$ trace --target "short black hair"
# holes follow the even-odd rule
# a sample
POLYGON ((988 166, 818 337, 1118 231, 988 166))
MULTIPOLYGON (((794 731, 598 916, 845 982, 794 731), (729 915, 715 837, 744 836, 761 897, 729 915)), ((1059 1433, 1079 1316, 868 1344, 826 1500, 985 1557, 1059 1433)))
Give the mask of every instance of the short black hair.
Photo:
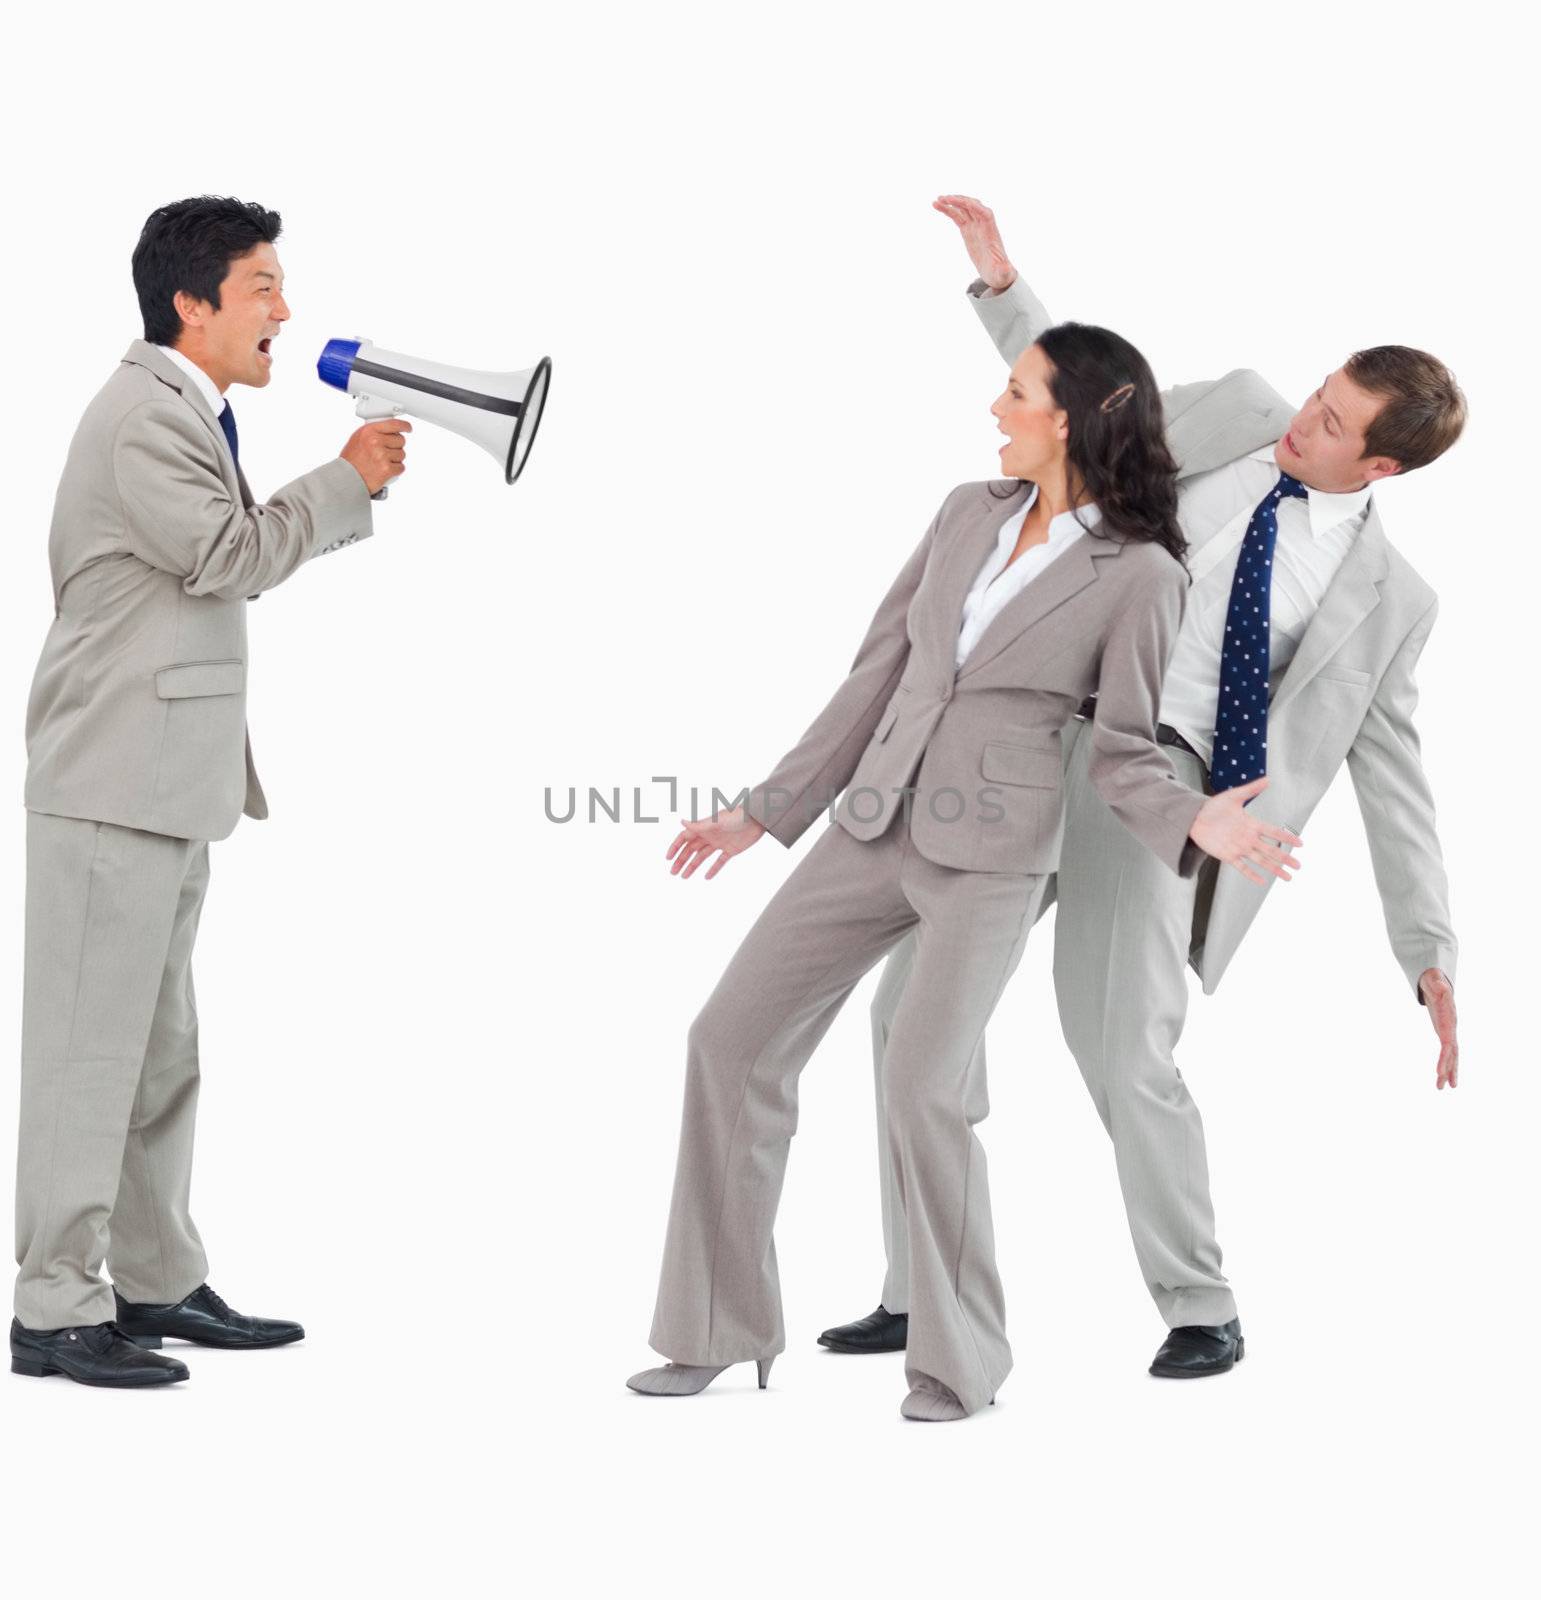
POLYGON ((184 326, 173 300, 179 290, 220 309, 220 287, 232 260, 245 256, 260 243, 275 241, 281 232, 281 216, 275 211, 230 197, 202 195, 167 204, 154 211, 144 224, 132 258, 132 271, 147 342, 174 346, 184 326))

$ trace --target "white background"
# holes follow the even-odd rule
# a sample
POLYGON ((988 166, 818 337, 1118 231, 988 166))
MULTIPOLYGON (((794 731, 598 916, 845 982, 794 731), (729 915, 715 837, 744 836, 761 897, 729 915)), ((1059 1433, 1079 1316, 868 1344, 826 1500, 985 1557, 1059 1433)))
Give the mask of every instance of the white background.
POLYGON ((53 493, 75 419, 139 329, 128 258, 147 212, 186 193, 225 191, 279 208, 291 308, 267 391, 234 391, 248 476, 260 496, 336 453, 355 424, 312 367, 326 338, 352 335, 462 365, 514 369, 554 356, 553 398, 525 478, 512 490, 473 445, 422 424, 372 540, 313 565, 251 610, 251 729, 273 816, 217 845, 196 962, 205 1071, 194 1201, 217 1287, 241 1309, 305 1320, 304 1345, 250 1356, 188 1350, 190 1383, 144 1395, 0 1378, 10 1565, 34 1593, 216 1584, 226 1593, 852 1595, 1520 1594, 1520 1518, 1535 1506, 1534 602, 1533 45, 1482 4, 1422 13, 1352 5, 1045 7, 959 6, 922 25, 894 7, 259 7, 68 17, 11 32, 4 137, 8 581, 0 595, 0 789, 17 803, 0 841, 0 1042, 20 1037, 25 694, 50 613, 46 542, 53 493), (1104 322, 1140 344, 1165 384, 1252 365, 1296 399, 1359 345, 1406 341, 1448 359, 1472 406, 1467 438, 1434 467, 1376 490, 1389 535, 1442 596, 1419 708, 1460 935, 1461 1087, 1436 1095, 1434 1035, 1391 960, 1346 774, 1308 826, 1301 878, 1276 891, 1217 997, 1195 995, 1181 1066, 1205 1114, 1220 1227, 1250 1355, 1227 1379, 1171 1385, 1144 1374, 1162 1330, 1137 1276, 1105 1138, 1054 1023, 1044 924, 991 1026, 993 1199, 1017 1365, 995 1408, 956 1428, 902 1425, 900 1360, 830 1357, 814 1337, 877 1303, 880 1275, 864 983, 809 1068, 778 1232, 790 1343, 764 1395, 739 1368, 691 1403, 636 1398, 672 1173, 686 1026, 791 860, 768 840, 710 884, 667 876, 668 824, 549 824, 542 791, 638 785, 657 816, 655 773, 733 788, 762 777, 839 681, 878 597, 953 484, 994 474, 999 361, 962 297, 971 271, 933 196, 952 189, 994 204, 1015 260, 1055 315, 1104 322))

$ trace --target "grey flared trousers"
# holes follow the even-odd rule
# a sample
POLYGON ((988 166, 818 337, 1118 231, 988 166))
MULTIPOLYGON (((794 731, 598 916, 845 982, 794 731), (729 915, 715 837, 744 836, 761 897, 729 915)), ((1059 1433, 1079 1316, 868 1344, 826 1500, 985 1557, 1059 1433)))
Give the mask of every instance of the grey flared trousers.
POLYGON ((682 1132, 651 1345, 672 1361, 719 1366, 778 1353, 785 1344, 773 1230, 791 1139, 797 1127, 797 1077, 857 981, 912 928, 916 956, 888 1034, 884 1068, 887 1154, 908 1220, 906 1244, 910 1318, 906 1373, 913 1387, 946 1389, 971 1413, 988 1403, 1012 1367, 991 1225, 985 1153, 973 1129, 989 1112, 980 1041, 999 996, 1019 959, 1045 883, 1041 876, 966 871, 939 866, 916 853, 903 818, 880 838, 863 842, 831 824, 777 892, 741 944, 689 1032, 682 1132))

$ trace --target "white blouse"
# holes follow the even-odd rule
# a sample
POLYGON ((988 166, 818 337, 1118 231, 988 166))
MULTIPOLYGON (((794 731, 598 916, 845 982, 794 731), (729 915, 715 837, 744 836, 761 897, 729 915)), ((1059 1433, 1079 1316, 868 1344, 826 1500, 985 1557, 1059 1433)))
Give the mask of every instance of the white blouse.
POLYGON ((995 547, 986 558, 965 601, 956 652, 956 667, 960 669, 982 635, 1000 611, 1089 527, 1095 527, 1101 516, 1096 504, 1087 504, 1052 517, 1045 542, 1025 550, 1015 561, 1007 565, 1025 519, 1037 499, 1038 487, 1034 484, 1025 504, 1005 521, 999 531, 995 547))

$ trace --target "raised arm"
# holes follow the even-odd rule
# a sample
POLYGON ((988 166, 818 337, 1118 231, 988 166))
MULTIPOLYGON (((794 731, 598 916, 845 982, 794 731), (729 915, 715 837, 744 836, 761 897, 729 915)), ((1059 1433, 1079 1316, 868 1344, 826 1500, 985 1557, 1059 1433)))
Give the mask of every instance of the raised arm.
POLYGON ((359 469, 348 459, 338 458, 284 486, 266 503, 245 509, 227 488, 216 457, 218 446, 183 403, 150 400, 136 406, 120 423, 113 447, 113 466, 128 548, 147 564, 179 576, 187 593, 232 599, 252 596, 280 583, 311 557, 372 535, 370 490, 359 469))
POLYGON ((1008 366, 1053 323, 1048 311, 1025 284, 1007 256, 993 212, 975 198, 959 195, 944 195, 933 202, 934 207, 956 224, 978 276, 968 289, 971 304, 1008 366))

